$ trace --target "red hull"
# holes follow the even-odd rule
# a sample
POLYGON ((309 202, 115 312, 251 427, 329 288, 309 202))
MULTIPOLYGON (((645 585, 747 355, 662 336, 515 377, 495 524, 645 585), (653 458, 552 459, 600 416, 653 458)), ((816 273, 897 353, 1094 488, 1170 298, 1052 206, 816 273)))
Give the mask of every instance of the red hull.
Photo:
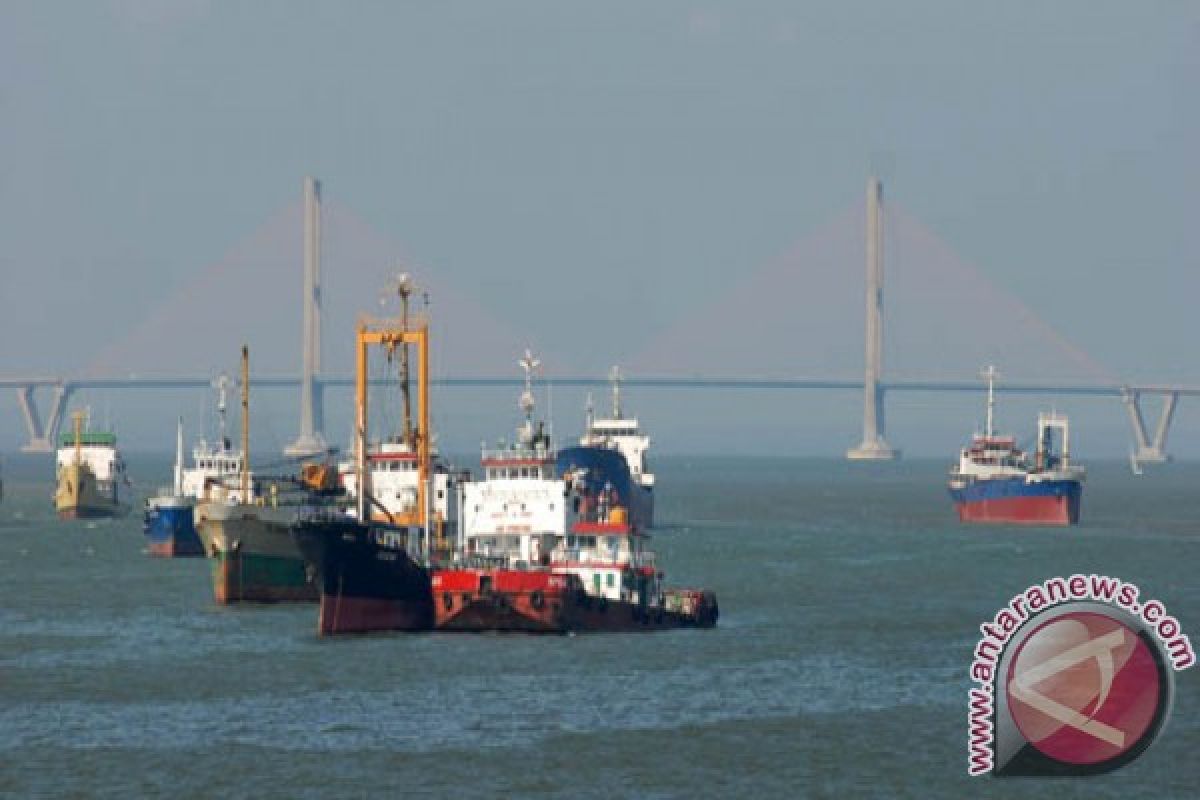
POLYGON ((516 632, 541 633, 650 631, 687 627, 714 627, 717 620, 716 600, 708 593, 696 592, 694 607, 689 611, 648 608, 628 602, 595 597, 586 592, 576 576, 542 571, 475 570, 447 570, 434 573, 433 586, 436 630, 463 632, 516 632), (490 578, 489 585, 483 588, 481 579, 490 578))
POLYGON ((320 599, 318 626, 318 635, 327 635, 351 633, 364 633, 378 631, 424 631, 429 629, 427 605, 419 607, 408 601, 390 599, 328 595, 323 593, 320 599))
POLYGON ((147 548, 148 555, 156 557, 172 558, 179 557, 199 557, 205 555, 202 546, 182 546, 178 543, 173 541, 168 542, 148 543, 147 548))
POLYGON ((1078 523, 1078 504, 1072 504, 1069 497, 1035 496, 986 499, 957 504, 960 521, 1007 524, 1022 524, 1046 526, 1068 526, 1078 523))

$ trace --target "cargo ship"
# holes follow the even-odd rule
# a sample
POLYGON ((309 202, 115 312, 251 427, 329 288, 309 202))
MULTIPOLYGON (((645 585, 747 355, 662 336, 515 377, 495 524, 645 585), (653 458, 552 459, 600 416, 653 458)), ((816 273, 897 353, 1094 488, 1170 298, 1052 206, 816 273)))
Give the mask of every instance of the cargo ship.
MULTIPOLYGON (((191 468, 183 465, 183 419, 178 421, 173 485, 159 489, 156 495, 147 499, 145 504, 143 529, 147 540, 147 552, 151 555, 165 557, 196 556, 204 555, 206 550, 197 533, 195 523, 195 504, 211 495, 218 496, 221 501, 233 503, 241 502, 239 482, 244 463, 243 453, 233 447, 227 434, 226 419, 226 391, 230 382, 223 374, 217 382, 218 398, 217 410, 219 427, 217 444, 211 445, 202 437, 193 449, 191 468)), ((247 484, 252 488, 254 483, 252 474, 247 484)))
POLYGON ((314 507, 313 494, 300 482, 283 478, 270 481, 260 476, 252 477, 249 468, 249 375, 248 348, 242 347, 242 387, 241 448, 236 459, 224 441, 218 476, 195 475, 191 477, 201 482, 201 495, 195 505, 195 526, 206 553, 210 556, 215 601, 219 604, 293 602, 313 602, 319 596, 312 575, 291 536, 291 528, 303 515, 323 511, 314 507), (234 477, 226 472, 230 463, 236 463, 239 468, 234 477))
POLYGON ((1036 449, 1032 455, 1018 448, 1015 437, 997 435, 994 430, 995 385, 996 371, 990 367, 983 372, 987 382, 987 412, 984 432, 973 437, 971 443, 960 451, 959 462, 950 472, 948 488, 961 522, 1062 526, 1073 525, 1079 522, 1084 468, 1071 463, 1068 418, 1055 413, 1038 415, 1036 449))
POLYGON ((666 588, 652 552, 645 547, 648 536, 634 525, 615 487, 627 488, 630 476, 626 459, 617 451, 599 447, 587 466, 569 466, 561 472, 562 454, 556 453, 543 421, 534 422, 532 375, 539 363, 528 352, 519 363, 525 372, 525 389, 519 401, 526 418, 512 446, 482 450, 483 480, 463 485, 462 535, 455 565, 435 568, 431 579, 437 630, 470 632, 503 631, 542 633, 648 630, 681 627, 712 627, 719 614, 715 596, 709 591, 666 588))
POLYGON ((118 450, 115 433, 84 430, 84 412, 78 410, 73 414, 74 432, 62 434, 56 456, 57 477, 54 500, 57 513, 63 519, 98 518, 120 516, 129 512, 130 507, 123 497, 123 493, 129 486, 124 460, 118 450))
POLYGON ((579 446, 564 449, 559 452, 560 471, 596 468, 608 472, 612 471, 612 453, 624 459, 626 466, 619 486, 614 486, 619 501, 627 508, 631 525, 640 531, 653 527, 655 477, 648 466, 649 437, 640 430, 638 418, 625 416, 621 400, 621 371, 615 365, 610 372, 612 409, 607 418, 596 418, 590 396, 587 404, 585 430, 579 441, 579 446))
POLYGON ((177 428, 176 457, 174 468, 174 480, 171 487, 160 488, 156 495, 146 499, 143 520, 143 529, 147 544, 147 552, 152 556, 169 557, 200 556, 204 554, 204 548, 195 530, 193 513, 195 498, 183 494, 183 421, 180 417, 177 428))
MULTIPOLYGON (((448 557, 452 544, 446 537, 448 508, 456 502, 457 487, 438 482, 432 470, 432 442, 429 400, 429 322, 424 318, 410 320, 407 305, 412 286, 405 275, 396 282, 403 310, 399 319, 360 319, 356 334, 356 365, 354 475, 352 483, 355 499, 353 512, 310 516, 294 525, 291 534, 307 562, 314 568, 319 590, 318 634, 323 635, 385 631, 421 631, 433 628, 430 563, 448 557), (390 358, 399 351, 401 363, 401 388, 405 397, 403 446, 394 451, 397 459, 378 458, 376 464, 403 463, 406 479, 387 484, 370 464, 368 397, 367 386, 370 348, 381 347, 390 358), (418 360, 416 425, 412 419, 409 397, 408 348, 415 347, 418 360), (403 488, 400 506, 391 508, 375 495, 377 477, 382 485, 403 488), (401 502, 408 487, 413 487, 412 502, 401 502)), ((377 455, 392 455, 385 449, 376 449, 377 455)))

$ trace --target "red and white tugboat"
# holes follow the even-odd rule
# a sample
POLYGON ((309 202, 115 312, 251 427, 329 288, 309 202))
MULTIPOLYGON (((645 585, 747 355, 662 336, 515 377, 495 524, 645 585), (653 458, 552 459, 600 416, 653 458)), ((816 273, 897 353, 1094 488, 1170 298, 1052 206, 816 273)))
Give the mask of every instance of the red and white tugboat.
POLYGON ((628 462, 613 450, 611 463, 596 463, 585 469, 557 475, 555 450, 542 422, 534 422, 533 372, 540 364, 528 351, 520 362, 527 380, 519 402, 526 418, 513 445, 483 450, 484 480, 463 485, 458 566, 435 569, 432 581, 436 629, 452 631, 524 631, 529 632, 612 631, 715 626, 719 612, 714 594, 703 590, 665 589, 652 552, 644 547, 648 535, 630 525, 628 508, 620 503, 612 487, 629 484, 628 462))

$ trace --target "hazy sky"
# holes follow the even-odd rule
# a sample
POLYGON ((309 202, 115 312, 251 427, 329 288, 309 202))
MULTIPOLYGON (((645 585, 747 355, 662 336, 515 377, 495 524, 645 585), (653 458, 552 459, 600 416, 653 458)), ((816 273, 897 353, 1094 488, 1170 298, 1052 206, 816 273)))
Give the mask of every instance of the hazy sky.
MULTIPOLYGON (((192 283, 298 199, 301 176, 318 174, 327 194, 395 246, 395 252, 478 304, 491 320, 557 353, 563 371, 591 371, 688 326, 722 297, 857 207, 869 172, 881 173, 891 199, 989 279, 1122 379, 1200 382, 1193 348, 1197 278, 1200 115, 1194 83, 1200 71, 1200 5, 1182 2, 824 3, 569 2, 305 3, 108 0, 73 2, 0 2, 0 374, 82 371, 166 302, 178 304, 192 283)), ((690 425, 730 416, 725 397, 694 402, 694 417, 679 420, 676 398, 642 398, 661 442, 687 450, 690 425)), ((923 443, 948 411, 945 442, 958 441, 978 415, 939 400, 935 409, 895 409, 891 419, 923 443)), ((796 433, 793 443, 834 452, 856 436, 856 413, 845 412, 831 431, 796 433)), ((789 417, 795 399, 771 399, 739 433, 753 439, 789 417)), ((290 286, 277 314, 267 301, 246 334, 299 320, 290 286)), ((0 398, 0 445, 9 450, 21 440, 15 401, 0 398)), ((1200 416, 1185 403, 1179 418, 1180 446, 1200 437, 1200 416)), ((755 360, 786 364, 791 342, 773 342, 755 360)), ((830 340, 861 337, 858 305, 830 340)), ((1096 424, 1124 437, 1119 407, 1106 408, 1096 424)), ((812 401, 803 413, 817 415, 850 407, 845 399, 812 401)), ((213 326, 245 327, 215 307, 213 326)), ((819 304, 823 286, 800 283, 819 304)))

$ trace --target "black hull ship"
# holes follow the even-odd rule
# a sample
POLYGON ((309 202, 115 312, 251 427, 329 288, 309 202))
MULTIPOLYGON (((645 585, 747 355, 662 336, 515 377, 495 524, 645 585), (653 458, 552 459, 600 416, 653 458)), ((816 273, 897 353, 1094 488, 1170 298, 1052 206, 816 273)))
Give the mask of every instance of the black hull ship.
POLYGON ((433 626, 432 590, 429 570, 417 563, 407 551, 408 529, 375 523, 364 524, 347 515, 331 515, 324 518, 306 519, 293 526, 292 534, 305 560, 315 568, 320 594, 318 633, 324 635, 385 630, 408 631, 430 630, 433 626))

